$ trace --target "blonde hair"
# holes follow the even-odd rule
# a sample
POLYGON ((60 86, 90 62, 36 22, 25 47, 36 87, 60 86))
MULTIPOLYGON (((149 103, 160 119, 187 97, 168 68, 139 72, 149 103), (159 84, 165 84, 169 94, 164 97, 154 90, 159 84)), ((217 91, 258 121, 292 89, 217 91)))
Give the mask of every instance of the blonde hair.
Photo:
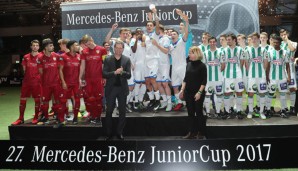
POLYGON ((58 42, 59 46, 61 44, 65 44, 65 45, 71 40, 67 39, 59 39, 58 42))
POLYGON ((193 46, 191 47, 190 47, 189 51, 191 52, 196 56, 196 60, 202 60, 203 58, 203 54, 201 50, 198 46, 193 46))
POLYGON ((88 34, 84 35, 81 39, 82 44, 83 43, 87 43, 89 41, 93 41, 93 38, 89 35, 88 34))

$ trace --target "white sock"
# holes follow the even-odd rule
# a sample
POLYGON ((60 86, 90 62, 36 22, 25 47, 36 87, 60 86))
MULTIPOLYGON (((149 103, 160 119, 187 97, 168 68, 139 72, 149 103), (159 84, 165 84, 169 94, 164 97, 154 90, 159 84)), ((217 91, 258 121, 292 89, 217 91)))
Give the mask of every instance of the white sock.
POLYGON ((260 113, 263 113, 264 111, 265 101, 265 97, 263 96, 264 97, 260 96, 260 105, 259 103, 260 109, 260 113))
POLYGON ((287 107, 286 102, 286 97, 285 93, 280 93, 280 97, 281 109, 283 110, 287 107))
POLYGON ((139 95, 138 93, 139 99, 138 98, 139 102, 143 102, 144 96, 146 92, 146 87, 143 83, 141 87, 140 86, 139 95))
POLYGON ((127 97, 127 102, 126 102, 128 105, 128 101, 129 103, 132 96, 132 91, 129 91, 129 93, 127 97))
POLYGON ((135 94, 135 90, 133 89, 131 93, 131 96, 129 102, 133 102, 133 101, 135 94))
POLYGON ((178 103, 182 103, 182 101, 179 97, 179 93, 177 93, 176 95, 175 93, 176 100, 177 98, 178 103))
POLYGON ((140 84, 136 84, 134 88, 134 102, 138 102, 139 98, 139 96, 140 84))
POLYGON ((220 111, 222 104, 223 100, 223 96, 221 95, 216 95, 216 102, 215 100, 216 106, 216 113, 220 113, 220 111))
POLYGON ((230 112, 230 108, 231 102, 230 96, 224 96, 224 104, 225 110, 229 113, 230 112))
POLYGON ((296 92, 294 91, 295 92, 290 92, 290 97, 291 107, 294 107, 295 106, 296 96, 296 92))
POLYGON ((167 95, 167 102, 168 104, 172 103, 171 96, 172 95, 167 95))
POLYGON ((158 90, 154 92, 154 95, 156 100, 160 100, 160 95, 159 90, 158 90))
POLYGON ((149 92, 147 92, 147 93, 149 97, 150 100, 154 100, 154 94, 153 90, 149 92))
POLYGON ((167 98, 166 94, 161 94, 162 100, 163 102, 167 102, 167 98))
POLYGON ((236 107, 237 108, 237 112, 242 111, 242 110, 243 106, 242 108, 243 101, 243 97, 241 96, 237 96, 236 107))
POLYGON ((206 113, 210 113, 210 103, 211 101, 210 96, 206 96, 204 102, 206 110, 206 113))
POLYGON ((249 112, 253 112, 253 104, 254 98, 253 97, 249 97, 248 95, 248 102, 249 112))
POLYGON ((268 111, 271 107, 272 99, 272 97, 268 94, 270 93, 267 93, 266 98, 266 105, 268 111))

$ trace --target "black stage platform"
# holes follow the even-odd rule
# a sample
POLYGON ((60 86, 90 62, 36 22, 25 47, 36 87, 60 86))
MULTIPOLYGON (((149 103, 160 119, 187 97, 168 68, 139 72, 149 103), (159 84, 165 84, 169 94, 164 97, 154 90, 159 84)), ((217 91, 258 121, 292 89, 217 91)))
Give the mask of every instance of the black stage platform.
MULTIPOLYGON (((298 117, 294 116, 285 119, 275 116, 265 120, 258 118, 240 120, 236 119, 218 120, 220 119, 207 119, 207 138, 210 139, 244 138, 271 137, 298 137, 298 117)), ((181 136, 187 133, 187 112, 166 112, 160 111, 157 113, 152 113, 148 112, 144 113, 127 113, 127 120, 124 135, 127 140, 131 139, 150 139, 148 140, 157 139, 181 139, 181 136)), ((74 125, 70 122, 63 127, 58 129, 52 128, 55 122, 53 119, 51 124, 47 125, 35 125, 31 124, 31 120, 27 120, 24 124, 17 126, 8 126, 11 141, 12 140, 103 140, 105 136, 104 131, 105 133, 104 127, 99 127, 98 125, 93 125, 86 122, 86 119, 80 117, 78 125, 74 125)), ((116 124, 117 120, 117 115, 114 114, 113 122, 116 124)), ((103 113, 103 126, 105 125, 105 119, 103 113)))

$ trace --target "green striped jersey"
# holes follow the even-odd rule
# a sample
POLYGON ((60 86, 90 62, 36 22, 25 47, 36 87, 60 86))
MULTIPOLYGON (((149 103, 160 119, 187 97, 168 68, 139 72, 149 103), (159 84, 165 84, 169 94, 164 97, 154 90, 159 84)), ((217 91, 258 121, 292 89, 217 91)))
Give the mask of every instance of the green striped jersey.
POLYGON ((207 77, 208 81, 223 81, 223 78, 221 70, 221 63, 223 63, 222 56, 221 58, 221 53, 220 49, 216 49, 215 51, 211 51, 210 49, 204 52, 204 57, 202 61, 203 62, 206 64, 207 68, 207 77))
POLYGON ((250 47, 246 48, 245 55, 245 57, 249 65, 248 74, 248 78, 266 78, 266 75, 264 65, 264 60, 268 60, 266 59, 268 58, 266 49, 263 48, 259 46, 260 47, 250 47))
POLYGON ((269 76, 270 80, 282 80, 286 79, 286 63, 290 62, 289 61, 289 57, 284 49, 278 50, 278 51, 274 49, 268 52, 268 60, 270 67, 269 76))
MULTIPOLYGON (((290 49, 288 47, 288 43, 285 43, 284 40, 281 44, 281 49, 282 49, 286 50, 289 56, 289 62, 290 68, 290 72, 294 74, 292 75, 296 75, 295 72, 295 63, 294 65, 295 58, 295 54, 296 50, 294 51, 290 51, 290 49)), ((297 42, 291 42, 293 47, 296 49, 297 47, 297 42)))
POLYGON ((223 60, 226 64, 224 72, 224 78, 242 78, 241 64, 241 60, 244 60, 244 54, 242 48, 238 46, 237 46, 233 49, 232 49, 229 47, 228 47, 223 50, 222 57, 223 60))
POLYGON ((210 45, 206 45, 206 46, 203 44, 202 44, 198 46, 201 50, 203 54, 205 51, 206 51, 210 49, 210 45))
MULTIPOLYGON (((247 78, 248 76, 248 72, 245 66, 244 65, 241 69, 243 77, 243 78, 247 78)), ((245 52, 246 50, 249 46, 246 46, 243 50, 243 48, 241 49, 245 52)), ((245 55, 245 53, 243 54, 245 55)), ((245 60, 245 56, 244 57, 245 60)))

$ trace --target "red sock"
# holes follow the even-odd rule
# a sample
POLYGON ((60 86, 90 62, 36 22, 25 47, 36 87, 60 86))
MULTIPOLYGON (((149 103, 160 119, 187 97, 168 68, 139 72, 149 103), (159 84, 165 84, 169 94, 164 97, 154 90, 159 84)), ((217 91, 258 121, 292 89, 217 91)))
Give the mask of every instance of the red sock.
POLYGON ((58 114, 58 119, 60 122, 64 122, 64 118, 65 106, 67 104, 57 104, 58 114))
POLYGON ((42 110, 45 118, 48 118, 48 114, 49 104, 47 103, 42 105, 42 110))
POLYGON ((34 118, 37 118, 40 110, 40 99, 38 98, 36 98, 34 99, 35 103, 35 113, 34 118))
POLYGON ((96 117, 99 118, 101 117, 102 111, 102 100, 101 99, 97 99, 96 101, 97 105, 96 108, 97 106, 96 111, 96 117))
POLYGON ((20 114, 19 118, 20 120, 24 120, 24 114, 26 106, 26 100, 20 100, 19 112, 20 114))
POLYGON ((80 99, 79 98, 75 98, 75 102, 73 110, 74 115, 75 119, 78 115, 78 114, 80 107, 80 99))

